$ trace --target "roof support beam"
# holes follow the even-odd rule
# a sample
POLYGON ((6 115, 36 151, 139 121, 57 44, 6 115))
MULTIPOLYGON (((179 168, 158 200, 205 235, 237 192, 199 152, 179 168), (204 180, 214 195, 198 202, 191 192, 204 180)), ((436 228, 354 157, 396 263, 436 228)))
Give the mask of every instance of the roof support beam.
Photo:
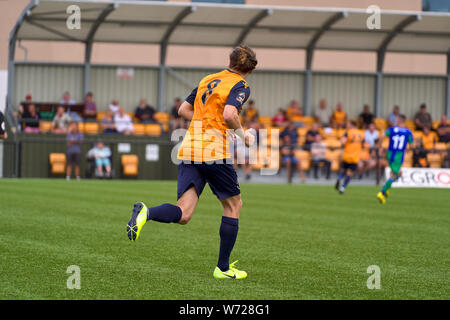
POLYGON ((90 82, 91 66, 91 62, 92 48, 95 35, 97 31, 100 26, 105 20, 109 14, 119 7, 116 2, 115 4, 111 4, 104 8, 90 29, 87 37, 85 41, 85 52, 84 69, 84 73, 83 92, 85 96, 90 90, 90 82))
POLYGON ((410 16, 406 18, 397 25, 384 39, 379 47, 377 51, 377 72, 375 84, 375 100, 374 104, 375 106, 374 110, 376 117, 380 117, 382 108, 383 73, 383 69, 385 58, 386 52, 389 45, 394 39, 398 34, 402 33, 405 28, 411 24, 421 19, 421 17, 418 13, 410 16))
POLYGON ((273 13, 273 9, 267 9, 263 10, 254 17, 249 23, 241 32, 234 45, 235 47, 242 44, 245 40, 248 35, 255 26, 262 20, 273 13))
POLYGON ((167 52, 167 47, 171 36, 175 30, 185 18, 196 10, 196 6, 189 6, 182 10, 175 18, 171 24, 170 24, 161 40, 160 45, 160 63, 158 77, 158 87, 157 106, 159 111, 163 111, 164 100, 165 94, 165 86, 166 72, 165 68, 167 52))
POLYGON ((47 26, 30 19, 25 19, 28 23, 42 29, 59 36, 63 38, 68 41, 71 41, 80 42, 81 40, 77 38, 71 36, 65 33, 51 28, 47 26))
POLYGON ((306 63, 305 68, 306 70, 304 84, 304 92, 303 103, 304 111, 305 115, 311 115, 311 98, 312 76, 312 64, 314 51, 316 46, 318 42, 325 32, 329 30, 332 26, 340 20, 348 16, 348 12, 342 11, 344 12, 339 12, 334 15, 327 20, 325 22, 317 32, 313 36, 309 42, 307 46, 306 53, 306 63))

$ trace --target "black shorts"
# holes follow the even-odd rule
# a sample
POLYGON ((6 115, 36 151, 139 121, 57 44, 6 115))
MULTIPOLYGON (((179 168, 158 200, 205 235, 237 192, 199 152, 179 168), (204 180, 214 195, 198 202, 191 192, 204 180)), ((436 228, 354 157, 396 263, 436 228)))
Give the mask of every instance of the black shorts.
POLYGON ((81 154, 79 153, 67 153, 67 165, 80 165, 81 154))
POLYGON ((188 164, 182 162, 179 166, 179 171, 177 185, 177 200, 190 188, 194 186, 199 198, 204 188, 206 183, 208 183, 213 193, 220 199, 228 198, 240 194, 240 188, 235 170, 231 164, 220 163, 206 164, 208 163, 188 164))
POLYGON ((357 164, 355 163, 348 163, 344 161, 342 164, 342 168, 345 170, 351 170, 353 172, 357 170, 357 164))

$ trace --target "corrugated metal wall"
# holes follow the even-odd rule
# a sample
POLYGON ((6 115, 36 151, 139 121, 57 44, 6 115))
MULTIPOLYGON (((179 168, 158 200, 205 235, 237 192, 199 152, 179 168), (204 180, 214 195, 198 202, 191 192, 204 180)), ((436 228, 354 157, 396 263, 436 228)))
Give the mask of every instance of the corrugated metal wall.
POLYGON ((28 64, 26 65, 16 65, 15 72, 15 90, 14 101, 16 105, 23 101, 28 93, 32 94, 33 100, 41 102, 60 101, 64 92, 69 91, 73 100, 79 101, 82 99, 83 73, 83 68, 80 66, 73 66, 37 64, 28 64))
MULTIPOLYGON (((83 75, 83 65, 17 64, 15 71, 15 105, 22 101, 27 93, 32 93, 34 101, 59 101, 64 91, 69 91, 75 101, 82 101, 83 75)), ((156 107, 158 87, 158 68, 135 67, 133 79, 119 79, 116 75, 117 68, 113 66, 92 66, 91 87, 99 110, 105 110, 113 98, 117 98, 127 111, 133 111, 141 97, 146 98, 150 104, 156 107)), ((407 76, 385 75, 384 80, 382 117, 387 116, 394 104, 400 105, 401 111, 411 118, 422 102, 426 102, 434 120, 438 119, 445 109, 445 78, 428 76, 407 76)), ((374 102, 375 76, 370 74, 344 74, 315 72, 312 78, 311 110, 313 113, 321 98, 327 99, 328 108, 334 108, 340 100, 350 117, 357 117, 366 102, 373 108, 374 102)), ((272 71, 258 71, 247 78, 251 88, 251 99, 255 100, 261 115, 273 115, 279 107, 285 108, 294 98, 302 104, 303 98, 304 74, 300 72, 272 71)), ((171 106, 175 97, 185 98, 204 75, 219 71, 215 69, 190 69, 177 67, 172 69, 177 75, 167 71, 166 82, 166 91, 164 103, 167 112, 171 106)))
POLYGON ((446 79, 443 77, 411 76, 407 77, 403 76, 384 76, 383 97, 383 105, 382 116, 385 117, 390 113, 394 105, 399 105, 401 113, 405 114, 410 120, 419 109, 420 103, 426 103, 433 120, 439 120, 440 116, 445 113, 445 93, 446 79))
POLYGON ((373 110, 374 103, 375 77, 372 75, 356 74, 331 74, 313 73, 312 80, 311 109, 312 113, 318 107, 319 102, 322 98, 326 100, 328 108, 333 110, 338 102, 342 103, 345 111, 347 112, 348 117, 353 118, 357 117, 361 112, 364 104, 368 104, 373 110))
POLYGON ((94 98, 100 110, 105 110, 114 98, 118 99, 120 105, 124 107, 126 111, 134 112, 140 98, 146 98, 149 104, 156 108, 157 104, 158 80, 158 69, 152 68, 134 68, 134 76, 130 79, 121 79, 116 76, 117 68, 108 66, 106 67, 96 66, 91 69, 91 91, 95 94, 94 98))

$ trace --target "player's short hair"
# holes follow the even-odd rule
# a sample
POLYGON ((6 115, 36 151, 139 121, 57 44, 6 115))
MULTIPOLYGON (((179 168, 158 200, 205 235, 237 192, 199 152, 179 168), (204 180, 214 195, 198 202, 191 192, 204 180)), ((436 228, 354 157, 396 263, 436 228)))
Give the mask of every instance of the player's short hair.
POLYGON ((256 55, 253 50, 249 47, 245 45, 241 45, 234 48, 230 55, 230 63, 229 67, 232 69, 245 74, 250 73, 255 69, 258 62, 256 58, 256 55))

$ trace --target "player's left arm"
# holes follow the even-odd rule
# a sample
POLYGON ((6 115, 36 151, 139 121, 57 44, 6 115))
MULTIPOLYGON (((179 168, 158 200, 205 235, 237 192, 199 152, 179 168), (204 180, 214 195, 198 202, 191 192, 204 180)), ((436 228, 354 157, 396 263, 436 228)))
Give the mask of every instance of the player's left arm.
POLYGON ((197 91, 198 87, 196 87, 181 105, 178 111, 178 115, 185 119, 186 120, 191 121, 194 113, 194 104, 197 93, 197 91))

